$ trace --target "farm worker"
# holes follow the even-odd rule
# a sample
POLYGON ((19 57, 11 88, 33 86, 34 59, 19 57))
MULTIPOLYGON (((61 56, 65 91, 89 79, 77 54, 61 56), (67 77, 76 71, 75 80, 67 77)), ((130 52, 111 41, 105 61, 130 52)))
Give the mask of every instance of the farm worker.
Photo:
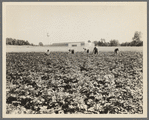
POLYGON ((84 53, 89 53, 89 49, 83 48, 84 49, 84 53))
POLYGON ((117 54, 119 50, 117 47, 114 51, 115 54, 117 54))
POLYGON ((85 50, 86 53, 89 53, 89 47, 86 47, 85 50))
POLYGON ((86 52, 86 48, 82 48, 84 49, 84 52, 86 52))
POLYGON ((91 48, 92 48, 93 43, 89 40, 86 42, 85 43, 85 52, 88 53, 89 53, 91 48))
POLYGON ((97 50, 96 45, 93 50, 94 55, 95 54, 98 54, 98 48, 97 50))
POLYGON ((48 49, 46 53, 45 54, 45 55, 49 55, 50 53, 48 49))
POLYGON ((69 53, 71 53, 71 49, 69 49, 69 53))
POLYGON ((70 51, 73 53, 71 54, 74 54, 74 50, 70 51))
POLYGON ((74 50, 72 49, 73 50, 69 49, 69 53, 74 54, 74 50))
POLYGON ((87 53, 89 53, 89 49, 87 49, 87 53))

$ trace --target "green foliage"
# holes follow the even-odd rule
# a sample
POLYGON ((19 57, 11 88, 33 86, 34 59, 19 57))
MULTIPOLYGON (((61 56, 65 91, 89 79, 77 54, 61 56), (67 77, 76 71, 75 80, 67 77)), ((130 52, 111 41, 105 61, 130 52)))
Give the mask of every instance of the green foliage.
POLYGON ((88 39, 88 43, 91 43, 90 39, 89 41, 88 39))
POLYGON ((126 43, 121 43, 121 46, 130 46, 130 42, 124 42, 126 43))
POLYGON ((68 46, 68 43, 53 43, 52 46, 68 46))
POLYGON ((96 41, 94 41, 94 45, 97 46, 98 44, 98 42, 96 41))
POLYGON ((6 95, 7 105, 6 110, 7 114, 22 114, 20 113, 27 114, 142 114, 143 112, 143 53, 139 52, 122 52, 115 57, 112 52, 107 52, 106 55, 102 52, 98 55, 89 54, 87 55, 81 52, 71 55, 66 52, 51 52, 49 56, 45 56, 44 53, 31 53, 6 53, 6 83, 7 91, 6 95))
POLYGON ((142 36, 142 33, 137 31, 134 33, 134 37, 132 38, 132 42, 126 42, 119 44, 119 41, 117 40, 111 40, 110 42, 106 42, 105 39, 101 39, 100 41, 94 41, 94 44, 97 46, 120 46, 118 45, 123 46, 143 46, 143 41, 141 40, 142 36))
POLYGON ((109 42, 106 42, 105 39, 101 39, 100 41, 94 41, 95 46, 109 46, 109 42))
POLYGON ((43 43, 41 42, 39 42, 39 46, 43 46, 43 43))
POLYGON ((132 38, 132 42, 126 42, 121 44, 121 46, 143 46, 143 41, 141 40, 142 36, 142 33, 137 31, 134 33, 134 37, 132 38))
POLYGON ((133 40, 130 44, 130 46, 143 46, 143 41, 139 41, 133 40))
POLYGON ((137 31, 134 33, 134 37, 131 39, 134 41, 141 41, 142 35, 142 33, 137 31))
MULTIPOLYGON (((10 38, 6 38, 6 45, 29 45, 31 44, 27 41, 23 40, 18 40, 10 38)), ((32 43, 32 45, 33 45, 33 44, 32 43)))
POLYGON ((119 44, 118 40, 111 40, 110 42, 106 42, 105 39, 101 39, 100 41, 94 41, 94 44, 97 46, 118 46, 119 44))
POLYGON ((118 40, 111 40, 109 44, 109 46, 118 46, 119 44, 118 40))

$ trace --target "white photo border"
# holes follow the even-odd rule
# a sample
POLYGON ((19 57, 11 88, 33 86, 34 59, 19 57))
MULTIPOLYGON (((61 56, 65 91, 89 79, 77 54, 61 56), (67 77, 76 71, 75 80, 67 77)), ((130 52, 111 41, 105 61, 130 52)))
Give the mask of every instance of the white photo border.
POLYGON ((2 37, 3 35, 2 42, 2 82, 2 91, 3 89, 2 96, 3 99, 2 104, 3 102, 2 112, 3 118, 147 118, 147 105, 148 107, 147 100, 147 78, 147 20, 146 23, 146 28, 144 28, 146 31, 146 41, 143 41, 143 67, 143 81, 143 114, 104 114, 98 115, 94 114, 66 114, 62 115, 56 114, 22 114, 18 114, 14 115, 10 114, 6 114, 6 75, 6 42, 5 38, 6 34, 6 12, 6 6, 11 5, 63 5, 96 5, 98 6, 99 4, 106 5, 108 4, 113 5, 121 5, 119 4, 133 5, 134 3, 138 3, 142 4, 145 8, 143 9, 146 9, 146 21, 147 19, 147 2, 2 2, 2 37))

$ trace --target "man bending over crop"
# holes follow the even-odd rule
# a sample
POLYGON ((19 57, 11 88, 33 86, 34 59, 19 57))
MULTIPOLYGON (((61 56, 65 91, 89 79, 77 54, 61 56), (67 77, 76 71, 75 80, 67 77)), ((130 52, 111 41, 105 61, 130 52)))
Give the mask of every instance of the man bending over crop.
POLYGON ((83 48, 85 53, 89 53, 89 49, 83 48))
POLYGON ((71 53, 71 49, 69 49, 69 53, 71 53))
POLYGON ((74 50, 72 49, 73 50, 69 49, 69 53, 74 54, 74 50))
POLYGON ((48 49, 46 53, 45 54, 45 55, 49 55, 50 53, 48 49))
POLYGON ((119 50, 117 47, 114 51, 114 54, 117 54, 119 50))

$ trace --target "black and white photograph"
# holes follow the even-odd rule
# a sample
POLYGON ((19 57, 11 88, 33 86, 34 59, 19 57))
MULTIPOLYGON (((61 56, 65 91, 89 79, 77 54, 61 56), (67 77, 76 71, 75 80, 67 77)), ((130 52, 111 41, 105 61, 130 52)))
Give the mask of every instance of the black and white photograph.
POLYGON ((3 38, 3 67, 3 94, 3 118, 86 118, 135 118, 133 117, 143 118, 147 117, 147 2, 2 2, 3 38))

